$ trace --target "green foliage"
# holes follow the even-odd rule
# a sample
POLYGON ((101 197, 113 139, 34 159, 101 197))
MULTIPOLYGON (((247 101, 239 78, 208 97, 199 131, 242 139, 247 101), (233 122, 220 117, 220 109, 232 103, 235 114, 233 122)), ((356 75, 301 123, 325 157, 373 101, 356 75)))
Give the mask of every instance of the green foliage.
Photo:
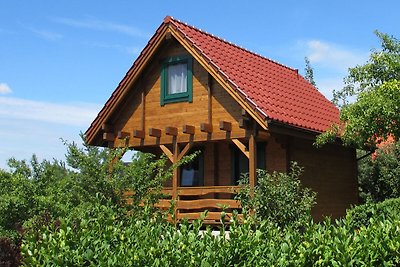
POLYGON ((257 184, 253 193, 248 184, 248 177, 246 174, 240 182, 241 186, 241 190, 237 196, 241 203, 242 207, 249 211, 255 212, 256 220, 260 221, 265 220, 283 227, 289 225, 302 226, 311 221, 311 209, 315 202, 315 198, 316 194, 307 188, 303 188, 299 178, 304 170, 293 161, 289 173, 283 173, 275 172, 271 174, 263 170, 257 170, 257 184))
POLYGON ((395 198, 400 197, 400 142, 391 144, 387 144, 376 151, 373 157, 372 156, 366 157, 359 162, 359 179, 360 197, 364 202, 368 201, 377 202, 390 198, 395 198))
POLYGON ((380 39, 382 48, 379 50, 373 50, 367 63, 349 69, 349 74, 345 80, 346 86, 340 91, 334 93, 334 100, 341 108, 341 118, 342 124, 318 137, 317 144, 322 144, 332 139, 332 136, 341 136, 345 145, 354 145, 362 148, 366 147, 375 148, 377 144, 391 137, 398 141, 400 134, 400 41, 392 36, 378 32, 375 33, 380 39))
MULTIPOLYGON (((34 207, 34 201, 33 194, 35 190, 33 182, 25 177, 24 174, 17 172, 9 173, 0 170, 0 231, 4 236, 6 231, 17 228, 21 225, 23 221, 32 216, 34 207)), ((9 236, 10 232, 6 235, 9 236)))
MULTIPOLYGON (((147 204, 154 203, 160 195, 157 189, 161 189, 162 182, 171 177, 172 167, 167 168, 165 158, 155 160, 152 156, 138 153, 131 164, 125 165, 120 161, 115 162, 114 168, 110 169, 110 162, 123 153, 123 150, 100 149, 87 146, 79 147, 76 143, 67 144, 67 165, 57 161, 45 161, 39 162, 34 155, 30 162, 11 159, 8 163, 11 171, 0 170, 0 236, 7 236, 17 240, 19 235, 17 231, 25 223, 36 218, 41 218, 44 214, 48 214, 53 218, 64 217, 69 214, 74 214, 78 216, 81 210, 86 209, 99 202, 110 201, 115 205, 124 206, 123 192, 130 191, 137 192, 132 196, 133 202, 131 213, 136 212, 148 208, 152 205, 147 205, 140 207, 137 204, 143 201, 147 204)), ((184 158, 189 161, 192 156, 184 158)))
POLYGON ((371 218, 381 218, 385 220, 392 220, 396 218, 400 212, 400 198, 392 198, 381 202, 375 203, 370 202, 362 205, 357 206, 351 209, 347 212, 347 216, 346 218, 350 226, 354 229, 358 229, 364 226, 369 226, 371 218))
POLYGON ((308 58, 309 57, 305 57, 305 70, 304 68, 305 74, 304 78, 308 81, 314 86, 316 87, 316 84, 314 78, 314 71, 312 67, 308 58))
POLYGON ((390 216, 385 217, 381 214, 376 214, 369 219, 369 224, 354 230, 350 216, 333 224, 328 220, 320 224, 311 224, 303 231, 291 227, 281 228, 267 221, 262 221, 257 225, 247 222, 240 223, 234 217, 228 237, 223 227, 219 232, 219 236, 213 235, 210 228, 200 233, 201 220, 193 224, 183 223, 176 228, 170 224, 156 221, 150 218, 138 220, 134 217, 120 216, 124 212, 110 203, 109 205, 96 205, 79 217, 68 217, 55 224, 44 227, 38 232, 28 232, 21 249, 27 266, 185 266, 397 266, 400 262, 400 216, 398 211, 392 210, 390 216))
MULTIPOLYGON (((37 161, 35 157, 29 162, 10 160, 11 171, 0 171, 0 198, 2 233, 11 231, 17 243, 5 238, 0 238, 0 264, 17 265, 22 259, 25 266, 321 266, 398 266, 400 262, 400 224, 399 199, 374 207, 372 212, 367 208, 349 212, 348 217, 333 224, 328 220, 318 225, 309 220, 309 211, 314 200, 314 194, 300 186, 298 179, 302 169, 293 164, 290 174, 270 174, 259 172, 259 185, 253 193, 245 186, 240 194, 246 206, 256 212, 255 217, 249 215, 242 221, 234 211, 229 233, 221 226, 218 237, 214 235, 209 227, 204 230, 201 219, 190 224, 186 222, 176 226, 169 223, 155 211, 153 205, 159 195, 162 182, 171 177, 171 171, 175 166, 167 167, 165 158, 157 160, 147 154, 137 154, 131 164, 125 165, 118 161, 111 170, 108 163, 122 151, 97 150, 87 147, 79 148, 74 144, 68 145, 69 167, 59 162, 37 161), (125 190, 132 190, 132 202, 145 204, 135 208, 124 204, 121 194, 125 190), (23 223, 24 229, 19 229, 23 236, 15 236, 17 227, 23 223), (17 250, 22 237, 21 254, 17 250), (301 227, 303 222, 307 222, 306 227, 301 227)), ((184 159, 190 160, 193 155, 184 159)))
POLYGON ((378 142, 386 140, 390 137, 400 138, 400 80, 393 80, 385 82, 381 85, 370 91, 366 91, 359 94, 357 102, 342 109, 341 118, 346 123, 342 137, 344 143, 361 147, 375 147, 378 142))
POLYGON ((377 50, 377 49, 372 50, 368 61, 364 65, 360 65, 349 69, 349 74, 345 79, 346 86, 342 90, 334 92, 334 101, 341 107, 349 105, 352 97, 364 92, 373 90, 386 82, 396 80, 400 80, 400 43, 398 39, 393 36, 376 31, 375 32, 381 43, 381 49, 377 50))

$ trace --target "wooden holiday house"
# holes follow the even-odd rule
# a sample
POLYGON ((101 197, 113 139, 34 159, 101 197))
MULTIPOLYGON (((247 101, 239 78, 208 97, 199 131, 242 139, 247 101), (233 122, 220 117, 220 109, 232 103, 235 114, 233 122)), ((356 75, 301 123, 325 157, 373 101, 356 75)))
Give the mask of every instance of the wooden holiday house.
POLYGON ((192 151, 201 151, 200 155, 191 163, 174 171, 173 178, 164 188, 177 202, 177 218, 195 218, 205 209, 210 210, 208 220, 219 220, 221 205, 238 208, 238 203, 232 199, 232 190, 237 184, 241 172, 248 172, 251 187, 257 183, 256 168, 287 172, 291 161, 295 161, 306 169, 301 178, 303 184, 317 192, 317 204, 313 211, 314 218, 318 220, 326 215, 336 218, 345 214, 345 210, 357 202, 357 171, 355 149, 344 147, 338 144, 331 144, 319 149, 312 145, 317 135, 326 130, 334 123, 339 121, 339 110, 294 69, 273 61, 170 17, 166 17, 86 132, 86 140, 89 145, 115 147, 127 145, 133 149, 158 155, 165 153, 171 162, 176 162, 192 151))

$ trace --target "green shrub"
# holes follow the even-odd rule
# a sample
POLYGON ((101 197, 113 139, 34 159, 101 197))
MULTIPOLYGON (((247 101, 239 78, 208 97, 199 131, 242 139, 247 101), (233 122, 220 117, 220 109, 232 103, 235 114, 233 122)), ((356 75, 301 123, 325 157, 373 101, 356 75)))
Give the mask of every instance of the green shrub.
POLYGON ((163 221, 157 221, 152 218, 137 219, 131 216, 122 216, 123 211, 111 205, 97 205, 79 217, 69 217, 61 220, 59 224, 51 224, 42 228, 37 232, 28 232, 21 247, 26 266, 188 266, 398 266, 400 262, 400 215, 385 220, 380 216, 371 218, 369 225, 354 231, 346 219, 336 221, 333 225, 329 220, 319 224, 311 224, 303 232, 291 226, 282 228, 265 220, 256 225, 249 222, 239 223, 236 219, 232 222, 229 237, 225 237, 226 231, 221 227, 219 238, 213 235, 210 228, 199 234, 201 221, 197 221, 193 224, 184 223, 176 227, 163 221))
POLYGON ((368 201, 379 202, 389 198, 396 198, 400 197, 400 142, 389 144, 381 148, 376 151, 376 157, 365 157, 359 164, 359 177, 360 197, 364 202, 368 201))
POLYGON ((245 210, 254 212, 257 220, 266 220, 281 226, 285 226, 294 224, 300 226, 307 224, 311 221, 311 209, 315 203, 315 198, 316 194, 309 189, 302 187, 299 177, 304 170, 295 163, 292 163, 289 173, 283 173, 275 172, 271 174, 263 170, 257 170, 257 185, 252 193, 248 183, 248 175, 244 175, 243 179, 240 182, 241 188, 236 198, 240 201, 242 206, 245 210))
POLYGON ((380 218, 384 220, 389 220, 399 215, 400 213, 400 198, 396 198, 394 199, 388 199, 382 202, 376 203, 367 203, 362 205, 356 206, 351 209, 347 211, 346 219, 353 229, 358 229, 363 226, 368 226, 371 218, 380 218))

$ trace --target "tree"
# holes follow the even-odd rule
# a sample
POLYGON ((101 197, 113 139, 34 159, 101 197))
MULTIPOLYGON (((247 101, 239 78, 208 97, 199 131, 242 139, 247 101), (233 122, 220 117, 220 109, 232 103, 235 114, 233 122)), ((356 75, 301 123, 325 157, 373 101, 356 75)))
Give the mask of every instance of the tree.
POLYGON ((387 144, 376 151, 374 158, 370 157, 366 157, 359 162, 359 183, 361 201, 366 202, 370 201, 375 202, 380 202, 386 199, 393 198, 400 198, 400 142, 393 144, 387 144))
POLYGON ((305 79, 311 83, 312 85, 316 87, 316 84, 314 80, 314 72, 309 60, 308 57, 305 57, 305 79))
POLYGON ((349 73, 345 80, 345 86, 342 90, 334 92, 334 101, 341 109, 341 125, 335 125, 325 133, 319 136, 316 143, 320 145, 340 136, 345 145, 353 145, 363 148, 368 147, 374 150, 378 144, 386 140, 390 137, 397 141, 400 136, 400 41, 392 36, 376 31, 375 33, 381 42, 381 49, 377 50, 372 50, 369 59, 364 65, 360 65, 349 69, 349 73))

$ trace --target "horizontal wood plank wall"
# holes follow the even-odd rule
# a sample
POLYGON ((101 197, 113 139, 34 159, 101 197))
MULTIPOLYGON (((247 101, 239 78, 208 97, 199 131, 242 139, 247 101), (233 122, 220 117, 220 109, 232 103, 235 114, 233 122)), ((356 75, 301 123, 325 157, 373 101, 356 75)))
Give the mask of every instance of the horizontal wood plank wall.
POLYGON ((317 192, 317 203, 315 207, 312 211, 313 218, 319 220, 323 219, 323 216, 330 216, 335 219, 344 216, 347 208, 357 203, 358 199, 357 164, 356 163, 355 150, 347 148, 341 146, 327 145, 320 149, 316 148, 312 145, 312 141, 293 138, 290 142, 290 160, 298 162, 300 166, 304 166, 304 173, 301 177, 302 184, 317 192))
MULTIPOLYGON (((173 137, 165 134, 165 127, 176 127, 178 131, 177 139, 179 143, 190 141, 190 135, 182 133, 182 126, 186 124, 195 126, 195 133, 193 141, 219 140, 234 138, 242 138, 246 136, 246 130, 239 128, 238 122, 241 117, 241 108, 225 90, 217 83, 213 80, 212 97, 212 121, 213 127, 211 135, 200 131, 200 123, 208 123, 208 94, 207 90, 208 74, 206 70, 195 60, 193 62, 193 102, 168 103, 163 106, 160 105, 160 76, 161 64, 165 58, 180 55, 187 54, 184 48, 175 41, 171 40, 169 45, 159 51, 142 74, 141 78, 139 83, 135 85, 131 92, 110 123, 114 125, 114 131, 121 131, 131 133, 135 130, 141 130, 141 120, 142 116, 141 105, 141 92, 145 89, 145 139, 135 138, 131 137, 129 141, 129 146, 137 148, 143 146, 166 144, 171 143, 173 137), (231 132, 224 131, 219 129, 219 123, 221 120, 233 123, 231 132), (151 137, 147 134, 149 128, 161 129, 162 133, 161 138, 151 137)), ((125 144, 121 141, 116 143, 117 146, 125 144)))
POLYGON ((216 145, 216 143, 212 143, 210 142, 205 145, 204 156, 204 186, 214 186, 214 179, 215 181, 214 172, 214 145, 216 145))
POLYGON ((287 146, 285 149, 284 144, 280 143, 277 142, 279 136, 277 135, 272 134, 268 141, 266 148, 266 165, 268 172, 272 172, 276 171, 281 172, 286 172, 287 170, 287 146))
POLYGON ((223 186, 228 185, 232 185, 232 181, 231 160, 231 150, 228 142, 220 142, 218 143, 219 155, 218 163, 219 167, 218 174, 218 179, 219 185, 223 186))

